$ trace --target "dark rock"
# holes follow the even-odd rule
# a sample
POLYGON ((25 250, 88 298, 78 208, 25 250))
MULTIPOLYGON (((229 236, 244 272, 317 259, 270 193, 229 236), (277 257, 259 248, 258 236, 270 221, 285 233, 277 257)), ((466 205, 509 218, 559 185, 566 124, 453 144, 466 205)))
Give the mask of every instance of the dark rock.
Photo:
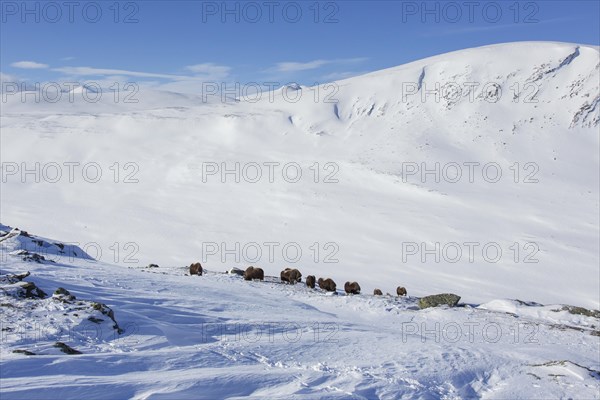
POLYGON ((244 276, 244 270, 239 269, 234 267, 229 270, 228 273, 234 275, 244 276))
POLYGON ((24 279, 30 275, 30 271, 25 273, 13 275, 0 275, 0 283, 5 284, 12 284, 20 282, 24 279))
POLYGON ((41 263, 45 261, 54 262, 53 260, 46 260, 46 258, 45 257, 41 255, 36 253, 32 253, 25 251, 25 252, 21 254, 25 257, 22 257, 23 261, 41 263))
POLYGON ((71 294, 67 289, 60 287, 55 290, 54 295, 61 295, 70 296, 71 294))
POLYGON ((105 320, 91 316, 89 317, 88 318, 89 321, 94 323, 99 324, 105 320))
POLYGON ((62 342, 56 342, 53 347, 60 349, 63 353, 70 355, 71 355, 84 354, 79 351, 74 349, 68 345, 62 342))
POLYGON ((113 310, 105 304, 97 302, 93 302, 91 305, 93 309, 99 311, 104 315, 105 315, 111 319, 114 323, 113 327, 120 335, 123 331, 119 326, 115 318, 113 310))
POLYGON ((93 301, 91 305, 94 310, 100 311, 103 314, 109 316, 112 320, 114 317, 114 313, 112 309, 106 305, 102 303, 94 302, 93 301))
POLYGON ((44 291, 39 288, 32 282, 23 282, 23 285, 20 287, 25 291, 24 296, 24 297, 29 298, 33 298, 42 299, 47 297, 47 295, 44 291))
POLYGON ((61 287, 57 288, 59 289, 56 289, 53 295, 53 298, 60 301, 67 303, 76 300, 76 297, 73 295, 67 290, 61 287))
POLYGON ((36 354, 32 352, 27 350, 17 349, 18 350, 13 350, 12 353, 19 354, 23 354, 29 356, 36 355, 36 354))
POLYGON ((450 294, 446 293, 447 294, 440 294, 428 296, 419 299, 419 307, 422 309, 433 307, 436 307, 442 305, 447 305, 451 307, 455 307, 460 299, 460 296, 454 294, 450 294))
POLYGON ((581 315, 589 317, 598 318, 600 319, 600 311, 598 310, 592 310, 581 307, 565 305, 561 309, 561 311, 567 311, 572 314, 577 315, 581 315))
POLYGON ((517 299, 514 300, 519 304, 524 306, 535 307, 540 307, 544 305, 542 304, 531 301, 524 301, 517 299))
POLYGON ((21 281, 27 277, 30 276, 30 272, 28 270, 28 272, 20 274, 12 275, 8 275, 7 277, 9 280, 14 282, 21 281))

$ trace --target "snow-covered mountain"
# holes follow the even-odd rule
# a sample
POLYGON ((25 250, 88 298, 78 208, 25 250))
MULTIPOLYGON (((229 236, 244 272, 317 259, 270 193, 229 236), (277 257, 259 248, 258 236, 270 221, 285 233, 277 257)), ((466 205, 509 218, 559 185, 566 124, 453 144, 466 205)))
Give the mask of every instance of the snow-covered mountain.
POLYGON ((5 399, 71 398, 194 399, 298 399, 499 398, 504 399, 599 398, 600 364, 598 357, 600 312, 558 304, 544 305, 518 300, 490 300, 485 303, 420 309, 416 297, 374 296, 365 291, 359 295, 335 295, 300 284, 291 286, 267 275, 265 281, 244 281, 240 276, 207 271, 201 276, 188 276, 184 267, 130 268, 91 261, 81 248, 0 225, 0 250, 3 258, 0 268, 0 398, 5 399), (40 253, 30 251, 34 246, 40 253))
POLYGON ((306 275, 330 276, 338 282, 358 280, 366 293, 378 288, 391 292, 400 284, 416 297, 439 292, 456 292, 468 303, 483 303, 499 297, 600 308, 599 153, 600 100, 598 48, 578 44, 525 42, 496 45, 454 52, 314 88, 281 88, 255 101, 221 101, 219 96, 198 97, 151 92, 140 88, 137 104, 117 102, 108 94, 95 104, 65 98, 55 104, 29 102, 12 95, 2 105, 2 222, 48 236, 75 241, 94 258, 127 266, 155 264, 174 267, 200 260, 212 271, 257 264, 274 276, 285 266, 296 266, 306 275), (221 171, 234 168, 239 162, 240 182, 221 171), (439 175, 420 173, 439 168, 439 175), (296 183, 297 168, 303 173, 296 183), (22 177, 24 169, 35 169, 22 177))

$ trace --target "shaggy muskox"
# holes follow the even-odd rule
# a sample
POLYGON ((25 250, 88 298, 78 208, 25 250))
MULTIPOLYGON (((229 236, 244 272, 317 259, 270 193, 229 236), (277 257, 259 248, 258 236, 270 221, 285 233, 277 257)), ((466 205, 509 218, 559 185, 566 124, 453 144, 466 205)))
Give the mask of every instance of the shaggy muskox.
POLYGON ((332 279, 328 278, 327 279, 319 278, 318 283, 319 287, 325 291, 334 292, 336 291, 336 284, 332 279))
POLYGON ((344 286, 344 289, 347 294, 360 294, 361 289, 359 284, 356 282, 346 282, 344 286))
POLYGON ((398 288, 397 286, 397 295, 400 296, 406 296, 407 294, 407 290, 403 287, 399 286, 398 288))
POLYGON ((244 279, 248 281, 251 280, 259 279, 260 281, 264 280, 264 273, 263 269, 250 266, 251 267, 248 267, 244 273, 244 279))
POLYGON ((203 273, 203 269, 200 263, 198 262, 196 263, 192 263, 189 268, 189 271, 190 275, 200 275, 200 277, 203 273))
POLYGON ((381 290, 379 289, 375 289, 373 293, 373 295, 378 296, 382 296, 383 294, 381 290))
POLYGON ((302 275, 300 271, 296 269, 286 268, 285 270, 281 271, 280 277, 282 282, 287 282, 291 284, 295 284, 302 281, 301 280, 302 275))
POLYGON ((313 289, 315 288, 315 284, 316 280, 315 276, 311 275, 308 275, 306 278, 306 286, 313 289))

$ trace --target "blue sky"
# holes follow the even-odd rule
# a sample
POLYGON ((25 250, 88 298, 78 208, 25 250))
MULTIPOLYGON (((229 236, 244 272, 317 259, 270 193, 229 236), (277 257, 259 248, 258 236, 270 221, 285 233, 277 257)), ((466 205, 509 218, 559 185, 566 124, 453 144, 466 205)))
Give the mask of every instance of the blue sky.
POLYGON ((394 66, 429 56, 466 48, 513 41, 559 41, 599 45, 600 1, 594 1, 429 1, 321 1, 246 1, 242 2, 182 1, 76 1, 74 6, 65 5, 65 1, 9 1, 1 0, 0 69, 3 79, 37 82, 58 81, 129 81, 171 90, 195 90, 199 81, 238 82, 298 82, 302 84, 320 83, 394 66))

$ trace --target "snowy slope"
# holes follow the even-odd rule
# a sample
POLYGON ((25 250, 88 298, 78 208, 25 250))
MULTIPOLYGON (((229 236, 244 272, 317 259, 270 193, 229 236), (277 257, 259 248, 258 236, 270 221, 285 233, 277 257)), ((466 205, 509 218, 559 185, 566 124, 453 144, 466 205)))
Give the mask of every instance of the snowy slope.
POLYGON ((269 277, 265 282, 245 282, 238 276, 209 272, 203 276, 186 276, 183 268, 126 268, 54 252, 42 263, 24 261, 18 251, 30 248, 34 240, 60 244, 56 240, 18 235, 6 238, 11 229, 1 225, 3 258, 0 273, 0 307, 2 326, 0 348, 1 398, 56 398, 133 399, 298 398, 365 399, 432 398, 600 398, 599 317, 566 312, 561 305, 542 305, 513 300, 496 300, 479 305, 419 310, 415 298, 375 297, 369 294, 332 296, 300 285, 284 285, 269 277), (21 299, 11 296, 3 279, 8 274, 19 274, 29 270, 32 274, 24 279, 51 295, 59 286, 69 291, 81 305, 54 297, 43 299, 21 299), (120 331, 102 314, 87 307, 90 302, 101 303, 112 310, 120 331), (52 345, 60 341, 83 354, 66 355, 52 345), (13 351, 28 351, 36 355, 27 355, 13 351))
POLYGON ((600 308, 599 255, 599 49, 577 44, 524 42, 482 47, 441 55, 317 88, 303 88, 299 102, 288 101, 281 90, 256 102, 220 102, 218 97, 205 102, 188 96, 177 102, 172 95, 140 91, 138 104, 103 104, 96 107, 84 103, 24 104, 13 99, 2 106, 2 161, 46 165, 52 162, 98 163, 103 177, 95 184, 82 179, 80 166, 72 184, 64 166, 59 183, 22 181, 19 174, 8 176, 1 189, 2 222, 44 234, 78 241, 89 254, 105 262, 142 266, 151 262, 175 268, 203 258, 208 269, 222 271, 234 266, 260 265, 271 275, 292 264, 308 274, 330 276, 339 282, 356 279, 367 293, 377 287, 392 293, 399 284, 418 296, 439 292, 457 292, 469 303, 483 303, 495 298, 520 298, 545 303, 563 303, 600 308), (255 162, 262 166, 263 178, 257 183, 235 182, 230 175, 223 184, 220 175, 202 176, 202 165, 209 162, 233 164, 255 162), (459 164, 463 177, 456 183, 408 172, 423 163, 425 168, 459 164), (282 178, 282 167, 293 161, 302 167, 302 180, 293 184, 282 178), (492 163, 500 169, 501 179, 494 183, 483 178, 482 166, 492 163), (434 250, 437 242, 441 255, 409 254, 413 244, 434 250), (301 260, 291 263, 294 253, 281 254, 286 243, 302 249, 301 260), (271 184, 264 162, 279 162, 271 184), (503 252, 499 260, 481 251, 487 245, 503 252), (263 253, 259 259, 242 251, 256 244, 263 253), (478 163, 471 184, 466 163, 478 163), (464 243, 477 243, 472 259, 464 243), (278 243, 272 260, 266 243, 278 243), (424 95, 437 88, 446 96, 424 95), (457 246, 463 256, 452 262, 457 246), (232 248, 239 259, 223 253, 232 248), (315 184, 314 163, 320 173, 315 184), (138 183, 122 183, 130 176, 138 183), (115 162, 120 178, 115 184, 115 162))

